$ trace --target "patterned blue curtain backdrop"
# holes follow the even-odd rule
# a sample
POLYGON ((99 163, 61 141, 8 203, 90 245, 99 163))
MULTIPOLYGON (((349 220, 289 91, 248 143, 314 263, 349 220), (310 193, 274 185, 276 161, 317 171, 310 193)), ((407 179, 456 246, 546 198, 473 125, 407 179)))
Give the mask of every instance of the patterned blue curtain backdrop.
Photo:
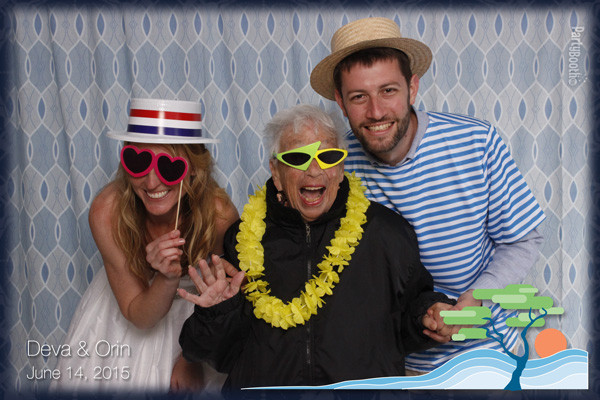
POLYGON ((221 143, 210 147, 216 163, 216 177, 241 211, 249 195, 269 177, 268 160, 260 133, 275 112, 299 103, 313 103, 339 116, 341 129, 347 126, 336 104, 317 95, 309 85, 310 70, 329 52, 331 35, 344 23, 368 16, 388 16, 398 23, 404 36, 427 42, 434 54, 431 68, 422 79, 416 108, 463 113, 495 123, 548 218, 540 228, 545 238, 540 260, 525 280, 566 309, 563 316, 547 319, 547 327, 555 327, 565 333, 570 347, 589 350, 593 320, 587 299, 592 298, 590 229, 588 215, 592 210, 590 148, 592 125, 589 51, 593 25, 588 8, 567 3, 554 7, 399 7, 375 0, 363 6, 343 7, 334 1, 327 5, 221 6, 200 1, 182 7, 130 6, 16 5, 7 11, 11 21, 7 99, 9 164, 5 224, 11 227, 8 237, 8 302, 6 306, 9 342, 7 386, 17 390, 44 389, 48 382, 25 379, 32 366, 53 368, 57 357, 27 356, 27 339, 56 346, 61 343, 79 299, 103 264, 88 228, 88 209, 96 193, 113 178, 117 167, 119 143, 106 137, 106 132, 126 128, 129 101, 133 96, 201 101, 205 131, 221 143))

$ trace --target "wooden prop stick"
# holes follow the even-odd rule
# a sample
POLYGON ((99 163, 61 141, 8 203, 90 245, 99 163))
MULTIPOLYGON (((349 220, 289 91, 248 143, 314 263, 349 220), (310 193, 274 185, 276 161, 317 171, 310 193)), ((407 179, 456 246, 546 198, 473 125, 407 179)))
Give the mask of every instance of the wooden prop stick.
POLYGON ((179 189, 178 202, 177 209, 175 226, 175 230, 177 229, 178 225, 179 214, 180 208, 180 204, 182 188, 183 180, 180 181, 179 189))

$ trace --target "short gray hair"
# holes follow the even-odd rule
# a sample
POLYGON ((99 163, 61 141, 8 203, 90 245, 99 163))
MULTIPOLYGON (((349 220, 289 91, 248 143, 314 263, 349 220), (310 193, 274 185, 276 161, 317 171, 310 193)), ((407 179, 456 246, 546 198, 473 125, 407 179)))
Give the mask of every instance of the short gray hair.
POLYGON ((342 132, 337 129, 336 124, 332 116, 314 105, 300 104, 284 110, 277 112, 265 127, 264 132, 268 152, 270 157, 279 152, 280 146, 280 141, 283 134, 291 128, 294 134, 298 134, 304 128, 312 128, 316 132, 320 129, 329 134, 331 138, 335 138, 337 142, 337 146, 341 148, 345 148, 345 141, 342 132))

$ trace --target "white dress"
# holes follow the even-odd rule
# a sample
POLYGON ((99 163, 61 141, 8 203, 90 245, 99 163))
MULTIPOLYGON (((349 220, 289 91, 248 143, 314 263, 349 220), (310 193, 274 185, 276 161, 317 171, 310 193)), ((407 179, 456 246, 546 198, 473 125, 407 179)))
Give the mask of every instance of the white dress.
MULTIPOLYGON (((181 352, 178 340, 183 323, 193 312, 193 305, 180 297, 176 296, 168 313, 151 329, 140 330, 123 317, 108 281, 105 269, 103 267, 96 275, 83 296, 74 314, 64 343, 69 345, 71 355, 59 357, 56 369, 60 370, 60 379, 53 380, 50 386, 51 391, 136 392, 168 392, 172 369, 181 352)), ((207 377, 207 390, 217 392, 225 377, 211 369, 207 377)), ((188 289, 194 285, 187 276, 181 279, 180 287, 188 289)))

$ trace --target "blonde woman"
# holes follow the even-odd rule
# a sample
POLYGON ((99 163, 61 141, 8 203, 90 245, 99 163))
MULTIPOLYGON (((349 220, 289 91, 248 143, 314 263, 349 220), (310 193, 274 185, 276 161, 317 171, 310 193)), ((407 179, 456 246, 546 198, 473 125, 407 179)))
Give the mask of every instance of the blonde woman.
POLYGON ((178 287, 193 287, 186 274, 187 267, 213 254, 222 254, 224 232, 238 217, 237 211, 224 190, 219 187, 211 175, 213 160, 204 143, 215 142, 202 135, 200 124, 200 105, 192 102, 132 99, 128 131, 124 133, 108 133, 111 138, 124 140, 117 177, 98 194, 91 205, 89 220, 91 231, 104 263, 104 269, 99 271, 84 295, 72 320, 66 342, 73 350, 73 356, 61 358, 57 367, 61 372, 61 378, 53 386, 62 390, 84 389, 101 390, 156 391, 218 387, 221 377, 205 365, 189 363, 183 360, 177 340, 183 322, 192 312, 191 305, 176 296, 178 287))

